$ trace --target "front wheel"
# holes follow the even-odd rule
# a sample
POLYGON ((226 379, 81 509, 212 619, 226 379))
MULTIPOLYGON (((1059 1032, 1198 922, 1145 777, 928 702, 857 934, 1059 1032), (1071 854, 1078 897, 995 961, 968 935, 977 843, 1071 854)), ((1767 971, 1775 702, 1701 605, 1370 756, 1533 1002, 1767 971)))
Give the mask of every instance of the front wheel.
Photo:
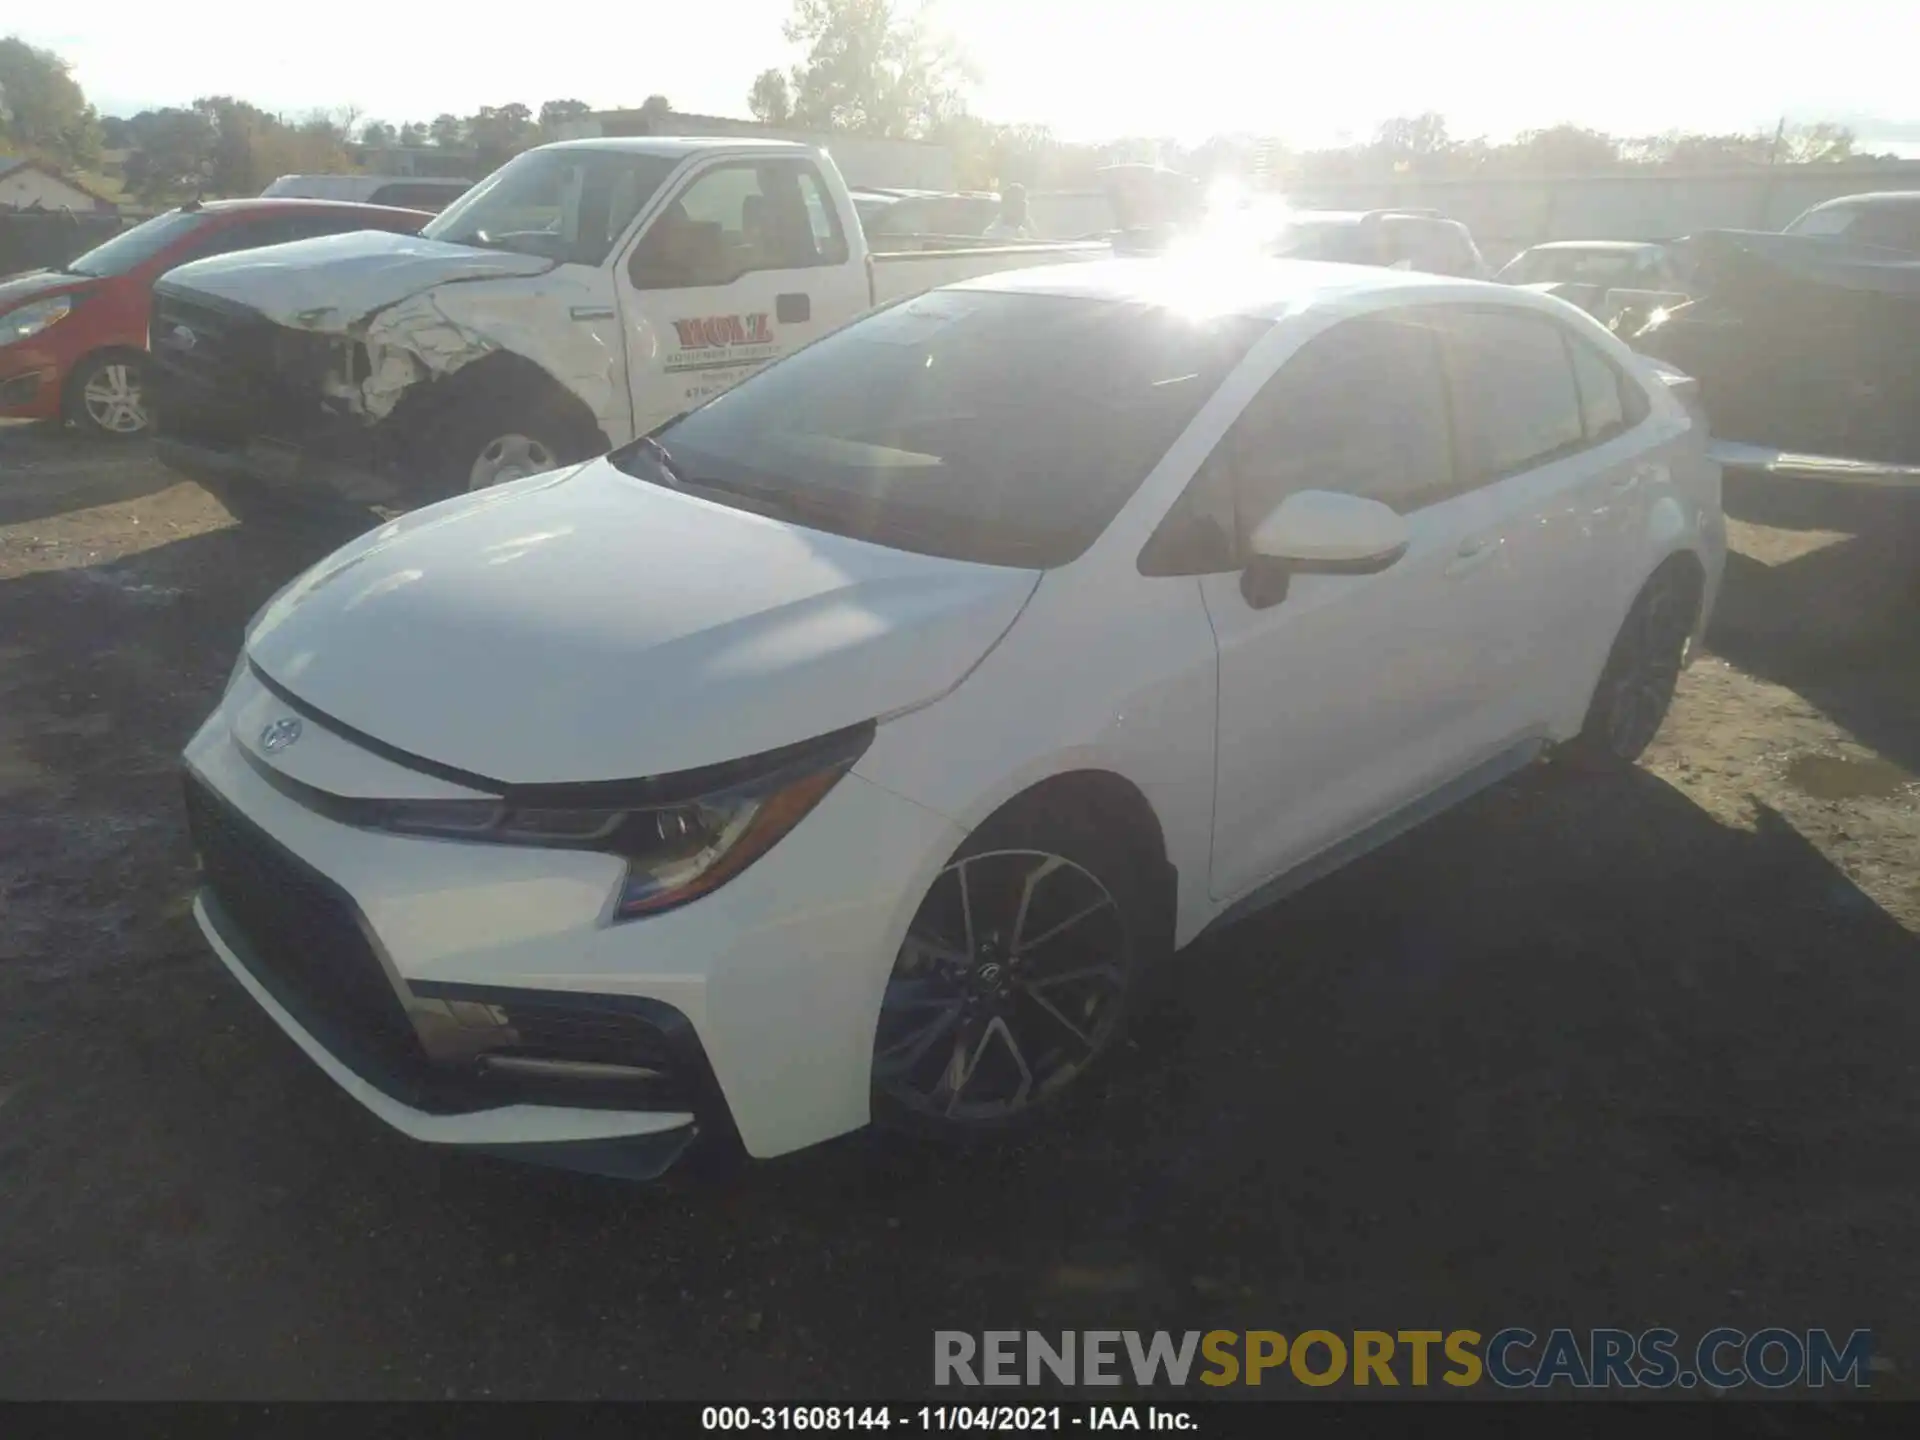
POLYGON ((82 433, 97 438, 124 440, 146 435, 152 428, 150 403, 147 396, 144 362, 131 354, 113 353, 88 356, 76 369, 68 382, 64 417, 82 433))
POLYGON ((422 503, 491 488, 588 459, 600 448, 598 435, 591 438, 556 405, 502 403, 499 396, 478 394, 466 398, 434 429, 427 450, 427 483, 421 496, 422 503))
POLYGON ((1081 1090, 1118 1044, 1144 961, 1165 942, 1156 933, 1153 878, 1137 856, 1084 817, 1038 809, 1003 816, 982 827, 937 876, 908 929, 884 994, 873 1057, 874 1115, 882 1125, 942 1139, 960 1139, 1022 1127, 1081 1090))

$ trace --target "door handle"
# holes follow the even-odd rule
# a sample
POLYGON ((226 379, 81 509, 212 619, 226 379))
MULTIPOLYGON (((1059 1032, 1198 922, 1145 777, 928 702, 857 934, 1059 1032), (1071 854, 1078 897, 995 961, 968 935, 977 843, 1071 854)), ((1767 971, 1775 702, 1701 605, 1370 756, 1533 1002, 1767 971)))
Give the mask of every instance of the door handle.
POLYGON ((1624 476, 1620 476, 1613 479, 1608 486, 1609 493, 1616 495, 1624 494, 1636 488, 1639 482, 1638 472, 1630 472, 1624 476))
POLYGON ((798 324, 810 322, 810 296, 805 293, 787 293, 776 296, 776 319, 781 324, 798 324))
POLYGON ((1504 544, 1504 538, 1481 536, 1467 539, 1460 544, 1453 559, 1446 567, 1444 573, 1450 577, 1465 575, 1498 556, 1504 544))

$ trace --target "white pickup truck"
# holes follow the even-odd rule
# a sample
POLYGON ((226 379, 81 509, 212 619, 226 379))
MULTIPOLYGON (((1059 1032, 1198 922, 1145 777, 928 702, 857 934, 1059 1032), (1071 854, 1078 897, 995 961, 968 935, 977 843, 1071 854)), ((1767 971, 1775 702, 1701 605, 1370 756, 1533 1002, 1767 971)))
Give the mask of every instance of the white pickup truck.
POLYGON ((1104 243, 1026 244, 880 255, 870 253, 845 183, 824 151, 788 142, 656 137, 555 143, 516 157, 411 236, 364 232, 253 250, 181 267, 157 287, 152 325, 163 461, 203 480, 242 476, 280 489, 407 507, 585 459, 646 432, 874 306, 976 274, 1111 254, 1104 243))

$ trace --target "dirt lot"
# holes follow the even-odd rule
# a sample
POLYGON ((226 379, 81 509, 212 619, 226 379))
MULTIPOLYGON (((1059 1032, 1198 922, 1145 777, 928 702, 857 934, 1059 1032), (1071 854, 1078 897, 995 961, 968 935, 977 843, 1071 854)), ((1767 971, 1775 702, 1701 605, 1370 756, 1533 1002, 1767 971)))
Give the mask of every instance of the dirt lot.
POLYGON ((1061 1140, 996 1157, 942 1163, 853 1139, 719 1183, 678 1179, 651 1189, 438 1154, 390 1135, 302 1059, 203 950, 186 911, 193 866, 176 805, 175 755, 219 692, 244 619, 282 581, 345 535, 319 523, 243 523, 133 449, 90 449, 36 427, 0 428, 0 1392, 12 1396, 902 1396, 927 1389, 934 1327, 1320 1327, 1871 1326, 1880 1335, 1879 1393, 1920 1396, 1920 606, 1894 582, 1890 532, 1870 506, 1822 514, 1766 494, 1737 496, 1736 555, 1712 641, 1652 756, 1623 783, 1530 774, 1192 952, 1104 1105, 1061 1140))

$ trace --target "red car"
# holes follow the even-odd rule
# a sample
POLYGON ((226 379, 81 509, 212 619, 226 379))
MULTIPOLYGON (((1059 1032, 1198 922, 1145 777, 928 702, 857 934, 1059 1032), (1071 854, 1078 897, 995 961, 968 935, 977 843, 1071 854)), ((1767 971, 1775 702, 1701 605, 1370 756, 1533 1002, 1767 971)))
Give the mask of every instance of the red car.
POLYGON ((153 423, 142 394, 152 284, 162 273, 187 262, 229 252, 332 234, 373 229, 412 233, 432 217, 425 212, 365 204, 294 199, 243 199, 199 203, 167 212, 129 229, 57 269, 33 271, 0 279, 0 417, 65 420, 92 436, 131 437, 146 433, 153 423))

